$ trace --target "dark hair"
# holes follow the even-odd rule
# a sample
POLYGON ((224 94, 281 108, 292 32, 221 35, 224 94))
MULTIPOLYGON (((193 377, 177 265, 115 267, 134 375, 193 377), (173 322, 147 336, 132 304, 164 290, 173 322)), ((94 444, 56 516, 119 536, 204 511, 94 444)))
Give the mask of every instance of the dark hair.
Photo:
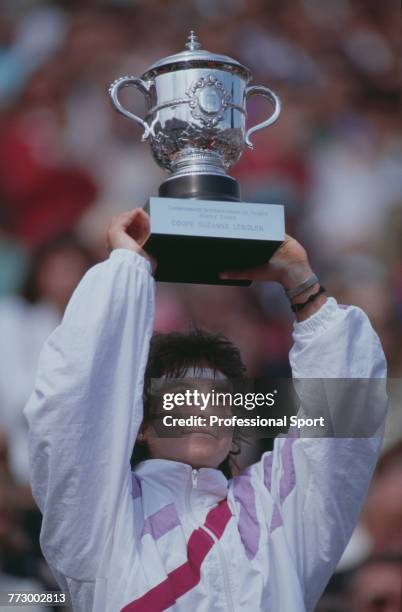
POLYGON ((402 551, 395 552, 391 551, 391 552, 378 553, 373 555, 369 557, 360 564, 359 568, 377 564, 402 565, 402 551))
POLYGON ((345 591, 352 591, 355 585, 355 581, 360 571, 367 567, 374 566, 378 564, 392 566, 402 566, 402 552, 385 552, 371 555, 362 561, 356 566, 348 571, 344 577, 345 587, 345 591))
POLYGON ((73 233, 63 233, 52 238, 38 246, 32 254, 24 283, 21 290, 21 295, 29 302, 33 303, 37 302, 40 298, 38 286, 38 274, 44 262, 54 255, 68 251, 74 251, 80 254, 87 263, 89 269, 95 262, 90 252, 73 233))
MULTIPOLYGON (((159 378, 166 375, 176 378, 183 376, 186 369, 204 364, 216 371, 222 373, 229 379, 239 382, 244 381, 246 369, 241 357, 239 349, 222 334, 215 334, 199 329, 194 329, 187 333, 174 332, 168 333, 156 333, 151 340, 148 360, 144 378, 144 422, 148 420, 149 416, 151 383, 152 379, 159 378)), ((234 456, 240 454, 240 446, 243 439, 235 429, 233 440, 234 448, 218 467, 228 479, 233 476, 233 468, 238 468, 234 456)), ((131 466, 133 467, 141 461, 150 458, 146 444, 136 441, 131 458, 131 466)))

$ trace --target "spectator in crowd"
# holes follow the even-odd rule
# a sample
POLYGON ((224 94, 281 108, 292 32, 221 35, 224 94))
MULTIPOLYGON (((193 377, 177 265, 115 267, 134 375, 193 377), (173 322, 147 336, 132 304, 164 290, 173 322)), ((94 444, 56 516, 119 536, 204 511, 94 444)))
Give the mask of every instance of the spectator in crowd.
POLYGON ((370 558, 357 568, 351 575, 349 589, 349 596, 350 612, 400 612, 402 600, 401 594, 402 562, 402 554, 394 555, 389 555, 374 556, 370 558))
POLYGON ((383 456, 378 467, 367 498, 365 509, 362 515, 362 524, 369 536, 371 543, 371 549, 374 554, 383 554, 389 552, 395 553, 402 552, 402 441, 387 450, 383 456))
MULTIPOLYGON (((46 585, 30 577, 37 574, 38 566, 34 560, 32 547, 20 524, 22 515, 19 502, 20 494, 19 488, 13 480, 8 465, 8 453, 7 438, 4 432, 0 428, 0 589, 1 593, 16 591, 42 591, 46 585)), ((46 612, 46 608, 40 605, 28 606, 30 607, 21 606, 21 610, 33 612, 46 612)), ((14 610, 14 606, 1 605, 2 611, 8 612, 14 610)))
POLYGON ((43 342, 59 322, 69 299, 75 287, 91 263, 89 254, 74 237, 64 236, 45 244, 32 255, 31 266, 27 274, 25 285, 20 295, 15 294, 0 300, 0 361, 2 365, 0 369, 0 425, 9 437, 11 471, 20 484, 29 486, 29 474, 27 444, 27 426, 22 414, 22 410, 28 398, 35 374, 38 358, 43 342))

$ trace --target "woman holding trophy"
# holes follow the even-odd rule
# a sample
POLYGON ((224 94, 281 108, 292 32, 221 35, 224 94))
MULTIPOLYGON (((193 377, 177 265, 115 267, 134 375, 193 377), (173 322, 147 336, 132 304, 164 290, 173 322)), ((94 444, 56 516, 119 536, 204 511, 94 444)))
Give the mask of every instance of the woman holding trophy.
MULTIPOLYGON (((35 390, 24 412, 29 422, 34 495, 43 514, 41 544, 47 560, 62 589, 69 593, 76 611, 192 610, 313 610, 348 541, 360 511, 380 447, 380 438, 276 438, 273 450, 241 474, 229 480, 218 467, 228 458, 233 440, 193 431, 179 438, 158 438, 144 415, 143 388, 153 324, 154 286, 151 263, 143 248, 149 232, 149 219, 141 208, 114 218, 109 231, 110 258, 89 271, 76 289, 60 326, 50 337, 42 353, 35 390), (137 437, 147 448, 149 457, 131 472, 130 458, 137 437)), ((304 290, 303 284, 312 274, 304 248, 289 237, 267 265, 245 273, 246 278, 280 282, 286 290, 297 294, 290 300, 297 309, 290 359, 294 376, 301 378, 385 378, 386 367, 380 343, 363 311, 354 307, 340 308, 334 299, 320 293, 317 281, 304 290)), ((177 337, 160 344, 161 353, 152 349, 152 366, 163 363, 166 370, 156 373, 161 378, 179 368, 208 377, 210 371, 223 376, 241 375, 242 367, 236 348, 214 336, 200 340, 181 338, 182 352, 177 337)))
MULTIPOLYGON (((376 395, 376 410, 365 404, 364 421, 372 435, 312 438, 293 435, 275 438, 273 450, 238 474, 231 459, 237 440, 214 431, 189 428, 172 437, 159 435, 151 412, 152 380, 159 380, 159 395, 175 381, 198 378, 209 384, 244 377, 244 368, 238 349, 223 336, 198 332, 152 337, 155 296, 154 274, 160 264, 148 248, 152 222, 145 210, 137 208, 113 218, 108 235, 110 257, 87 272, 74 293, 59 327, 52 333, 42 352, 34 391, 25 410, 30 429, 30 450, 33 494, 43 515, 41 548, 62 590, 69 594, 75 612, 237 611, 312 612, 337 564, 356 524, 379 452, 386 395, 376 395), (129 460, 140 443, 144 458, 132 468, 129 460)), ((256 281, 281 283, 296 317, 290 360, 294 379, 385 379, 386 365, 380 342, 364 312, 354 306, 342 307, 324 291, 311 268, 305 249, 293 238, 284 236, 281 246, 252 265, 241 265, 242 271, 220 270, 220 280, 231 283, 256 281)), ((337 402, 334 409, 333 427, 356 407, 337 402)), ((185 171, 179 173, 181 186, 190 184, 185 171)), ((206 188, 206 180, 199 178, 197 185, 206 188)), ((221 173, 221 186, 228 183, 221 173)))

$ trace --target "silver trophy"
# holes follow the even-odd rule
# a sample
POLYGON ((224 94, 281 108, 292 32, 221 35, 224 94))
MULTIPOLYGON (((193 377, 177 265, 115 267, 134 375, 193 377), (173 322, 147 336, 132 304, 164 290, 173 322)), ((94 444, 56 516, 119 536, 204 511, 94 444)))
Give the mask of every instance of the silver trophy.
POLYGON ((189 35, 185 50, 156 62, 141 77, 125 76, 114 81, 109 90, 113 104, 120 113, 143 127, 142 141, 149 141, 155 161, 170 174, 159 188, 159 197, 151 197, 146 206, 151 218, 151 235, 145 247, 158 261, 156 280, 217 284, 250 284, 220 280, 219 273, 225 269, 246 268, 260 264, 268 260, 284 238, 284 213, 281 205, 244 203, 240 201, 239 184, 226 173, 239 159, 245 147, 253 148, 250 138, 252 134, 273 124, 280 114, 280 101, 274 92, 263 86, 248 86, 252 76, 248 69, 232 58, 203 50, 193 30, 189 35), (246 131, 246 104, 249 96, 260 95, 267 99, 273 107, 269 118, 246 131), (143 119, 124 107, 119 100, 120 89, 132 85, 142 92, 146 100, 147 112, 143 119))

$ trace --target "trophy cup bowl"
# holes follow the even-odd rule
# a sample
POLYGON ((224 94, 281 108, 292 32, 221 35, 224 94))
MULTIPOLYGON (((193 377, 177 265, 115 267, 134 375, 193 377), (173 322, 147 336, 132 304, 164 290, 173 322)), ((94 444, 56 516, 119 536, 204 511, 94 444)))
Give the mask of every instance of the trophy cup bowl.
POLYGON ((123 115, 143 127, 142 141, 149 142, 155 162, 170 174, 159 188, 159 198, 151 197, 145 208, 149 212, 151 220, 151 235, 144 248, 158 260, 155 280, 216 284, 251 284, 247 281, 224 281, 219 278, 219 272, 232 268, 244 268, 261 264, 269 258, 284 239, 284 222, 283 207, 278 205, 244 203, 240 201, 239 184, 226 173, 240 158, 245 147, 253 147, 250 138, 252 134, 273 124, 280 114, 280 101, 274 92, 263 86, 247 86, 252 77, 250 71, 234 59, 202 50, 195 32, 191 32, 184 51, 156 62, 141 77, 125 76, 118 79, 110 86, 109 92, 115 108, 123 115), (249 96, 260 95, 269 101, 273 108, 269 118, 246 131, 246 104, 249 96), (119 100, 120 89, 132 85, 144 94, 147 109, 145 117, 141 118, 124 107, 119 100))

